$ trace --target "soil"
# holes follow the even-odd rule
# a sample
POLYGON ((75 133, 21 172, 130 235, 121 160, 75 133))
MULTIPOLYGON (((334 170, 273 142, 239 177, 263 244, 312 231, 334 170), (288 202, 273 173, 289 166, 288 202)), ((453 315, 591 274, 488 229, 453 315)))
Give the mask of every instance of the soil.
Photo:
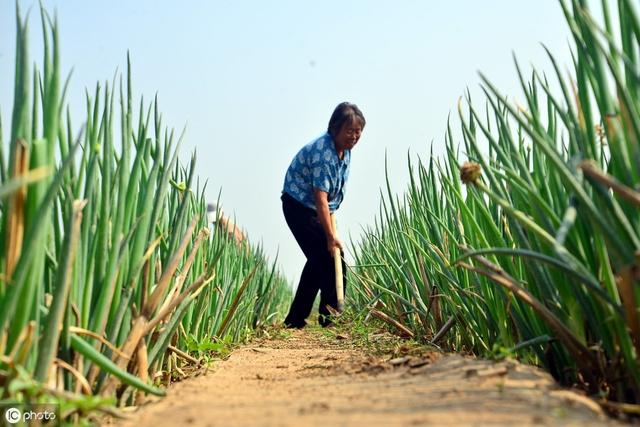
MULTIPOLYGON (((446 425, 563 426, 621 425, 605 415, 595 402, 575 392, 558 387, 550 375, 539 369, 508 360, 498 362, 395 346, 393 351, 372 356, 371 348, 354 344, 350 334, 312 330, 281 331, 278 335, 254 341, 233 351, 226 360, 215 362, 206 374, 171 385, 164 399, 143 405, 115 424, 122 427, 201 426, 392 426, 446 425)), ((368 345, 386 337, 369 336, 368 345)))

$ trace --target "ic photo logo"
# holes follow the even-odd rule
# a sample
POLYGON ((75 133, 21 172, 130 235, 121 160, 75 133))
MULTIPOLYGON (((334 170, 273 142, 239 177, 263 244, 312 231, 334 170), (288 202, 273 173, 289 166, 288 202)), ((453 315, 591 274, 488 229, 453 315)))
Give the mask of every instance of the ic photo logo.
POLYGON ((59 406, 55 404, 5 404, 0 406, 0 412, 4 412, 3 416, 0 420, 0 425, 4 426, 17 424, 22 425, 58 425, 59 406))
POLYGON ((20 410, 16 408, 12 407, 7 409, 4 414, 6 421, 10 424, 14 424, 18 423, 21 419, 22 418, 22 414, 20 410))

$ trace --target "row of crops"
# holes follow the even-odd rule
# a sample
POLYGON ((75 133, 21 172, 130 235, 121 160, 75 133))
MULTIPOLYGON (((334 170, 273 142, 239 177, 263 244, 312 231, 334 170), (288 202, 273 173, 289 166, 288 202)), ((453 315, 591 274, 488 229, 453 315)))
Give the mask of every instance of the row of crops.
POLYGON ((30 68, 27 22, 17 12, 15 93, 8 143, 0 142, 0 399, 6 400, 66 402, 67 413, 118 399, 123 404, 135 402, 137 392, 164 394, 157 384, 173 376, 184 364, 223 343, 239 340, 254 328, 271 320, 287 303, 290 294, 285 281, 259 247, 237 242, 227 232, 206 223, 205 184, 194 176, 196 154, 183 166, 177 157, 182 137, 163 125, 157 102, 133 102, 131 72, 86 93, 86 116, 74 127, 65 103, 66 87, 62 82, 57 24, 41 10, 44 47, 42 71, 30 68))
POLYGON ((451 349, 495 356, 515 355, 545 367, 565 384, 577 384, 607 400, 640 403, 640 325, 638 315, 640 299, 640 22, 635 4, 629 0, 602 3, 602 19, 592 16, 585 0, 560 1, 573 37, 573 71, 569 73, 548 54, 555 73, 548 76, 535 71, 525 76, 516 63, 524 97, 520 104, 507 99, 489 80, 483 77, 484 109, 478 109, 469 98, 459 106, 460 132, 455 134, 450 125, 445 135, 446 155, 409 163, 410 183, 402 198, 388 191, 375 222, 356 245, 357 257, 351 296, 359 307, 367 307, 406 333, 451 349))

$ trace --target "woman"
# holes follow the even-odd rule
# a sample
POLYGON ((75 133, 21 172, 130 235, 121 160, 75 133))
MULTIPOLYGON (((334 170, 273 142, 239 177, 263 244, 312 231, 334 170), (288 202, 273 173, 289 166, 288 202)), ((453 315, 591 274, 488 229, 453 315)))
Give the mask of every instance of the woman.
MULTIPOLYGON (((321 295, 319 313, 319 321, 322 326, 328 326, 331 322, 327 305, 337 308, 334 264, 332 256, 336 247, 343 253, 343 246, 333 229, 330 214, 338 209, 344 198, 344 189, 348 177, 351 158, 351 151, 358 141, 365 125, 365 117, 355 104, 344 102, 336 107, 330 119, 327 132, 302 148, 293 159, 287 171, 282 195, 283 211, 287 223, 307 260, 302 272, 298 287, 288 315, 285 319, 285 326, 293 328, 301 328, 305 326, 318 291, 321 295)), ((343 260, 343 275, 346 270, 343 260)))

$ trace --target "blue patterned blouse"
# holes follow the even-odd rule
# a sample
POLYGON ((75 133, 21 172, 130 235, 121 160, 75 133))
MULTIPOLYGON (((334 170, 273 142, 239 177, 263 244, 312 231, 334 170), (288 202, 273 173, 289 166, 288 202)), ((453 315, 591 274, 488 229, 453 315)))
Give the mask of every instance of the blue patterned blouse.
POLYGON ((332 137, 327 133, 303 147, 293 159, 286 173, 283 191, 287 193, 305 206, 315 210, 314 188, 328 193, 329 209, 332 212, 338 209, 344 198, 345 186, 349 175, 350 157, 350 150, 345 150, 343 159, 339 159, 332 137))

